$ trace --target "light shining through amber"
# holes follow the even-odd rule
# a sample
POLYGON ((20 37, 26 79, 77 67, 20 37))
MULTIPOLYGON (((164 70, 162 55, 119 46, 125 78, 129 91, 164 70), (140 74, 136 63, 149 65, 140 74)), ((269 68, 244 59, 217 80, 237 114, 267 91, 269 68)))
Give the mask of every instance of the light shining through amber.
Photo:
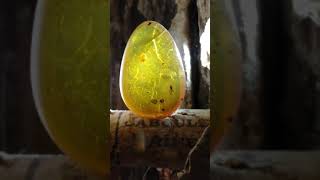
POLYGON ((159 23, 152 21, 146 21, 137 27, 128 41, 122 60, 120 76, 120 87, 121 95, 127 107, 137 115, 147 118, 163 118, 169 116, 176 111, 184 97, 185 91, 185 77, 180 54, 172 37, 168 31, 159 23))
POLYGON ((109 1, 75 0, 62 1, 60 0, 40 0, 38 4, 35 16, 35 22, 33 30, 31 70, 32 88, 36 106, 42 121, 50 135, 59 148, 79 165, 94 173, 107 174, 110 170, 110 164, 108 151, 109 147, 109 123, 107 122, 108 102, 108 86, 109 64, 108 58, 109 52, 109 25, 105 19, 109 19, 109 1))

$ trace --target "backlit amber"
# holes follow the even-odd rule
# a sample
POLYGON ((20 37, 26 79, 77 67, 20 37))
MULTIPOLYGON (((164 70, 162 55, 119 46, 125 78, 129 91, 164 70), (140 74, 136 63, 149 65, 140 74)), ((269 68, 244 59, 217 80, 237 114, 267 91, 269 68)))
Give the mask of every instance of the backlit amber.
MULTIPOLYGON (((35 16, 35 21, 33 30, 31 70, 32 88, 36 106, 43 123, 52 138, 58 147, 81 167, 83 167, 92 172, 102 174, 108 174, 110 170, 109 149, 109 123, 107 119, 109 95, 108 90, 109 62, 108 58, 109 48, 109 25, 107 21, 109 18, 109 0, 100 1, 86 0, 69 0, 65 1, 57 0, 39 0, 35 16)), ((38 137, 34 137, 36 141, 38 137)))
POLYGON ((180 55, 176 45, 170 33, 159 23, 152 21, 146 21, 137 27, 128 41, 122 60, 120 76, 120 89, 123 100, 129 109, 138 115, 147 118, 162 118, 172 115, 179 106, 184 97, 185 91, 185 76, 180 55))

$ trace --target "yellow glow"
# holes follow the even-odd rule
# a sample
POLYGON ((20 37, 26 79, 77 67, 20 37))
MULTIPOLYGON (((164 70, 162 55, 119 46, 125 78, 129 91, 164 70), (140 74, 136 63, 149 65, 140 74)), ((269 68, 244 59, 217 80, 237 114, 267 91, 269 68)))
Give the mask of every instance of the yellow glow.
POLYGON ((120 87, 122 98, 129 109, 140 116, 148 118, 162 118, 171 115, 179 106, 184 97, 185 91, 185 77, 180 55, 173 39, 167 30, 163 26, 156 22, 152 21, 146 21, 137 27, 135 31, 132 34, 127 44, 122 60, 120 76, 120 87))

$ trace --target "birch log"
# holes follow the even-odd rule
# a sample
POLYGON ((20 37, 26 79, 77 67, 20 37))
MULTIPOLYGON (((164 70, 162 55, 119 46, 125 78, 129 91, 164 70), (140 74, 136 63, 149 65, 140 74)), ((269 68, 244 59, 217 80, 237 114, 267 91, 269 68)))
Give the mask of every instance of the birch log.
MULTIPOLYGON (((183 168, 185 162, 189 152, 196 143, 205 128, 209 126, 210 118, 210 110, 197 110, 193 109, 189 110, 184 109, 179 111, 175 114, 162 120, 155 119, 151 120, 139 118, 129 111, 110 111, 111 143, 112 145, 111 158, 113 166, 140 166, 145 165, 157 167, 183 168)), ((209 156, 201 156, 198 160, 209 159, 209 156)), ((201 153, 205 155, 210 153, 201 153)))

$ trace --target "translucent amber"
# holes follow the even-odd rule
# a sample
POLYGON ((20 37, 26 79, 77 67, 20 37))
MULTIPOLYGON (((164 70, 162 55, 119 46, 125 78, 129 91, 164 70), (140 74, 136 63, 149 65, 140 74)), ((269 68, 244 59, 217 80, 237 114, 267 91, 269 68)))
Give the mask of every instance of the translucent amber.
POLYGON ((185 91, 185 76, 179 51, 170 33, 159 23, 152 21, 146 21, 137 27, 128 41, 122 61, 120 76, 120 89, 122 97, 127 107, 137 115, 147 118, 163 118, 169 116, 176 111, 184 97, 185 91))
POLYGON ((228 8, 224 0, 216 0, 211 7, 211 15, 214 19, 214 25, 211 29, 211 38, 212 48, 214 52, 212 62, 212 81, 212 99, 213 108, 211 116, 212 130, 210 141, 211 141, 211 151, 213 151, 220 142, 222 138, 231 127, 232 121, 237 115, 240 101, 241 89, 241 58, 242 56, 240 47, 238 41, 239 38, 231 19, 228 13, 228 8))
POLYGON ((109 18, 109 2, 105 0, 101 1, 85 0, 80 1, 76 0, 60 1, 62 0, 42 0, 38 1, 33 32, 31 72, 33 93, 36 105, 42 121, 50 135, 59 148, 79 165, 89 170, 102 174, 108 174, 110 167, 108 148, 109 124, 107 120, 109 91, 108 85, 109 67, 108 55, 109 41, 108 31, 109 27, 107 21, 109 18))

